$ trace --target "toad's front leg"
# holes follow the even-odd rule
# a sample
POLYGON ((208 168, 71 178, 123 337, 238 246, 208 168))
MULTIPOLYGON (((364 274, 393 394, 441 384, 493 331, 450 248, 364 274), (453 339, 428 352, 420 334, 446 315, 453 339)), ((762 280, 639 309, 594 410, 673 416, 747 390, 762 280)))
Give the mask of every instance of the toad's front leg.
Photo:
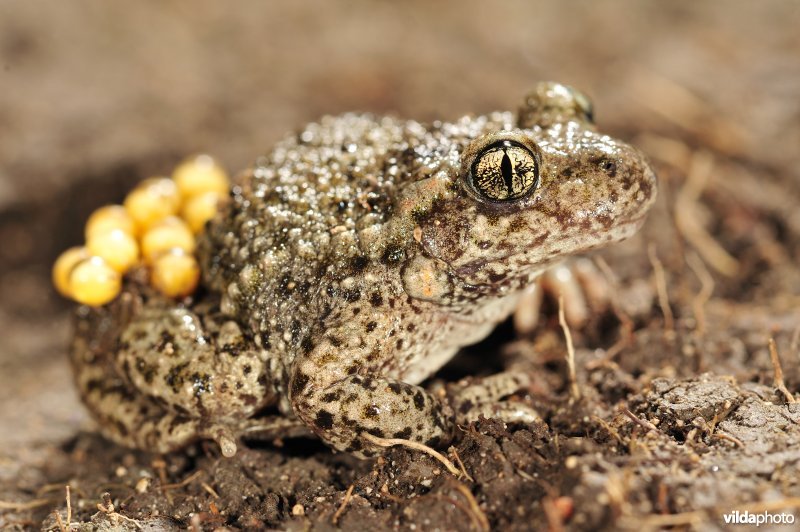
POLYGON ((299 356, 294 365, 290 388, 290 396, 294 411, 322 439, 337 450, 349 452, 362 458, 379 454, 386 450, 364 437, 365 433, 382 438, 400 438, 435 447, 450 441, 454 426, 454 419, 451 407, 419 386, 381 375, 380 368, 386 366, 386 357, 394 354, 381 349, 378 345, 363 344, 357 347, 334 346, 330 339, 337 336, 335 331, 327 334, 321 343, 308 352, 299 356))

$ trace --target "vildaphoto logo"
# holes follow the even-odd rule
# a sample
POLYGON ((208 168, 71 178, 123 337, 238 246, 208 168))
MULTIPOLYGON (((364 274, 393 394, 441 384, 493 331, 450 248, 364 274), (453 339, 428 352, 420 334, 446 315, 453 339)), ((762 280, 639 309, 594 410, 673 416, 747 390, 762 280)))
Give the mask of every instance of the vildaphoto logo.
POLYGON ((788 513, 771 513, 766 511, 758 513, 754 513, 749 511, 740 511, 736 510, 722 515, 725 524, 746 524, 759 526, 763 524, 795 524, 795 515, 788 513))

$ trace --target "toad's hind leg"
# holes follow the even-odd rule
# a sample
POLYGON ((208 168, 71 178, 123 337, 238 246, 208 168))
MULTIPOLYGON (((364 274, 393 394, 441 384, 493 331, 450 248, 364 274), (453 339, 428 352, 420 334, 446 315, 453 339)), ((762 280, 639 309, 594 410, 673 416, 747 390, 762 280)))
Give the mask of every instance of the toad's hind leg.
POLYGON ((235 439, 253 423, 248 418, 273 400, 266 365, 266 356, 246 340, 235 323, 208 316, 205 321, 187 309, 146 303, 129 305, 123 303, 114 304, 110 310, 93 310, 79 318, 76 336, 71 349, 72 362, 83 398, 105 435, 120 444, 160 452, 168 452, 199 438, 212 438, 219 443, 225 456, 236 453, 235 439))

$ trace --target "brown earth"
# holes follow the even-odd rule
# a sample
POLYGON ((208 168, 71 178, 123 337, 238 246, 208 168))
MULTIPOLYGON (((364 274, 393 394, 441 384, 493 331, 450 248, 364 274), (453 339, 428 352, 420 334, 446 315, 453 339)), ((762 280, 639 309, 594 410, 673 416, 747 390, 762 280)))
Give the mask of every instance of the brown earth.
POLYGON ((726 528, 721 514, 731 511, 793 513, 800 507, 800 407, 791 401, 800 391, 800 23, 800 3, 788 1, 734 2, 366 2, 148 2, 126 3, 7 0, 0 5, 0 494, 0 528, 55 529, 67 521, 65 486, 70 485, 71 527, 128 529, 215 528, 460 530, 726 528), (507 323, 487 340, 463 353, 438 375, 433 385, 509 367, 535 372, 536 384, 519 399, 536 405, 547 424, 509 427, 491 419, 464 428, 449 455, 460 458, 469 477, 455 477, 427 455, 396 448, 379 460, 357 461, 304 437, 251 445, 229 460, 207 444, 162 457, 122 449, 97 436, 75 394, 65 352, 70 332, 70 305, 52 293, 48 267, 60 251, 80 241, 82 225, 92 208, 119 200, 138 179, 168 171, 186 154, 209 150, 232 169, 243 167, 282 135, 325 113, 365 109, 424 120, 516 107, 527 88, 540 79, 556 79, 580 87, 593 97, 601 129, 641 146, 651 157, 660 176, 661 196, 643 231, 635 239, 594 256, 616 286, 612 310, 594 313, 586 326, 574 331, 579 399, 570 393, 564 338, 552 307, 532 334, 519 334, 507 323), (773 338, 788 393, 778 389, 768 341, 773 338))

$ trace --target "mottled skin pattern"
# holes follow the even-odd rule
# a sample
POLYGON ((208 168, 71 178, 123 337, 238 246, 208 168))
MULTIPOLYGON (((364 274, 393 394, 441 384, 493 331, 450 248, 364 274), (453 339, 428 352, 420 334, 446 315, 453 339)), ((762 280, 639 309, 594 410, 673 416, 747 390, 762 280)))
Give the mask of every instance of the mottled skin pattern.
POLYGON ((655 177, 640 152, 595 130, 588 101, 579 93, 560 84, 543 83, 530 94, 517 115, 507 112, 426 125, 417 122, 352 114, 327 118, 282 141, 233 187, 230 200, 202 237, 199 250, 205 289, 180 305, 149 292, 144 281, 131 280, 120 300, 101 310, 80 309, 72 356, 81 393, 105 435, 125 445, 166 452, 198 438, 215 438, 226 455, 235 453, 237 436, 259 424, 254 415, 275 404, 287 418, 301 421, 332 447, 364 457, 383 452, 364 433, 385 438, 404 438, 437 447, 450 439, 456 415, 468 418, 468 410, 513 418, 518 412, 497 401, 528 383, 527 376, 502 374, 468 388, 451 402, 418 386, 461 347, 480 340, 512 312, 519 292, 556 260, 628 237, 638 228, 655 195, 655 177), (470 181, 471 164, 487 146, 507 139, 528 148, 539 164, 539 184, 522 198, 491 202, 470 181))

